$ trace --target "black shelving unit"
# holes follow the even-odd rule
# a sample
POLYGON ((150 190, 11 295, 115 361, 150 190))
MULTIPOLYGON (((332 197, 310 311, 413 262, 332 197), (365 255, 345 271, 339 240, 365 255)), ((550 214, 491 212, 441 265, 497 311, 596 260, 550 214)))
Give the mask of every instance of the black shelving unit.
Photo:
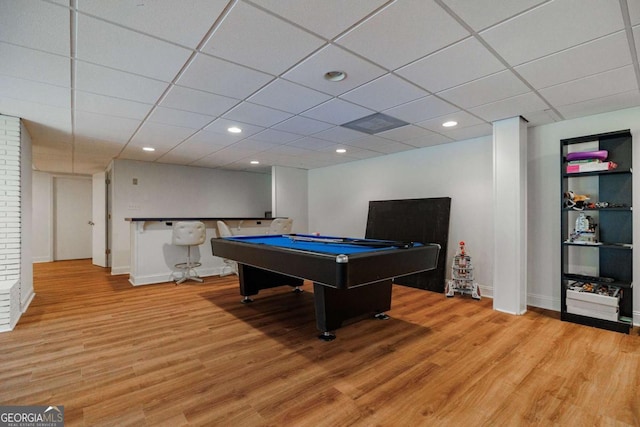
POLYGON ((587 208, 581 211, 563 207, 561 211, 561 269, 561 319, 567 321, 620 332, 629 333, 633 323, 633 278, 632 189, 632 136, 629 129, 614 132, 585 136, 561 140, 562 168, 561 172, 562 206, 564 206, 564 195, 569 189, 579 194, 592 193, 590 202, 607 202, 615 207, 587 208), (590 316, 567 312, 567 287, 574 282, 586 282, 620 288, 619 315, 618 320, 607 320, 590 316), (615 162, 618 166, 614 170, 595 172, 567 173, 566 155, 571 151, 608 150, 608 161, 615 162), (574 222, 580 212, 593 217, 599 233, 598 244, 579 244, 567 241, 570 233, 574 227, 574 222))

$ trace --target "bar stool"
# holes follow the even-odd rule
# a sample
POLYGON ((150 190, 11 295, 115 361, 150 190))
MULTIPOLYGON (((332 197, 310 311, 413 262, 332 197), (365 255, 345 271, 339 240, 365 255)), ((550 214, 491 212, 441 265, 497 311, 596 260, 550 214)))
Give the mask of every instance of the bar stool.
MULTIPOLYGON (((219 277, 222 277, 230 274, 234 274, 238 275, 238 267, 237 262, 227 259, 223 259, 224 264, 225 264, 219 277), (227 272, 226 270, 230 270, 227 272)), ((229 237, 233 236, 232 232, 226 223, 222 221, 217 221, 218 237, 229 237)))
POLYGON ((194 269, 202 265, 200 262, 195 262, 191 260, 191 247, 200 245, 204 243, 206 239, 206 231, 204 223, 197 221, 181 221, 173 223, 172 244, 179 246, 187 246, 187 262, 175 264, 175 267, 182 271, 182 277, 176 281, 176 285, 180 284, 188 280, 193 280, 199 282, 203 282, 194 269))
POLYGON ((289 218, 275 218, 271 223, 267 234, 271 235, 286 234, 290 234, 292 229, 293 219, 289 218))

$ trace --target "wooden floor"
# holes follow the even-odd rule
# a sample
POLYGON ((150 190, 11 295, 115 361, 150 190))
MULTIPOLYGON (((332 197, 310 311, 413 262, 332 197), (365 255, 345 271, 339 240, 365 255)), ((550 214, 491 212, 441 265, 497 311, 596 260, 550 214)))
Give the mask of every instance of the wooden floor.
POLYGON ((129 286, 126 276, 114 276, 85 260, 34 265, 36 297, 13 332, 0 334, 0 405, 64 405, 66 425, 202 426, 551 426, 640 426, 640 336, 636 327, 630 336, 558 321, 557 313, 532 308, 525 316, 513 316, 493 311, 489 299, 478 301, 458 296, 449 300, 442 295, 395 285, 390 320, 367 319, 339 329, 335 342, 317 340, 311 286, 301 295, 282 287, 261 292, 252 305, 241 305, 236 276, 207 278, 204 284, 129 286))

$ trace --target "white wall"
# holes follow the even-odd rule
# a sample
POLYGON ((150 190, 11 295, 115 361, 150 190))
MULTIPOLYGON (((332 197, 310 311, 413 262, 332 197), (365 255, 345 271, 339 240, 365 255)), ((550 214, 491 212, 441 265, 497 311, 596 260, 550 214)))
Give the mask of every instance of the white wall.
POLYGON ((20 120, 20 137, 21 149, 20 172, 21 212, 21 254, 20 252, 21 266, 20 295, 21 311, 25 312, 27 308, 34 296, 32 253, 32 143, 31 138, 23 122, 20 120))
MULTIPOLYGON (((528 291, 530 304, 559 311, 560 307, 560 276, 561 272, 560 259, 560 208, 561 204, 560 167, 560 140, 570 138, 626 129, 630 129, 634 139, 633 156, 633 164, 640 164, 640 107, 581 118, 530 128, 528 136, 528 164, 529 228, 528 291)), ((634 242, 640 244, 640 214, 634 209, 633 218, 634 242)), ((634 317, 637 324, 640 320, 640 290, 634 289, 634 317)), ((633 176, 633 199, 637 205, 640 200, 640 177, 633 176)), ((639 278, 639 251, 635 250, 633 255, 634 277, 639 278)))
POLYGON ((309 171, 309 230, 334 235, 361 237, 365 235, 369 201, 379 200, 442 197, 452 197, 448 249, 446 256, 447 274, 460 240, 464 240, 474 263, 475 279, 483 287, 483 293, 491 293, 491 281, 493 273, 492 178, 492 137, 481 138, 441 145, 309 171))
POLYGON ((31 259, 31 162, 32 156, 31 139, 20 118, 0 115, 0 332, 12 330, 22 314, 27 308, 34 297, 33 274, 31 259))
POLYGON ((275 166, 272 169, 272 210, 273 216, 286 217, 294 219, 292 232, 296 233, 308 233, 308 171, 300 169, 287 167, 275 166))
POLYGON ((33 171, 32 180, 32 211, 33 215, 32 236, 32 246, 33 262, 49 262, 53 261, 52 246, 53 248, 52 213, 52 175, 44 172, 33 171))
POLYGON ((112 164, 112 257, 111 262, 112 274, 122 274, 129 273, 130 257, 130 224, 124 218, 173 217, 263 217, 265 211, 271 210, 271 175, 184 166, 126 160, 115 160, 112 164), (132 184, 135 177, 137 184, 132 184))

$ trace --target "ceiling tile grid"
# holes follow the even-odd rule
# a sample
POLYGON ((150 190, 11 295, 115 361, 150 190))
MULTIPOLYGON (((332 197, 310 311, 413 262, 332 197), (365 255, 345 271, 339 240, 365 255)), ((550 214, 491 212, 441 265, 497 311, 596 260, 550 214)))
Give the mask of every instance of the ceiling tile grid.
POLYGON ((627 0, 349 0, 186 0, 179 2, 171 0, 90 0, 62 1, 0 1, 0 114, 22 117, 33 140, 34 167, 44 171, 89 174, 103 170, 113 158, 131 159, 267 173, 272 164, 310 169, 492 134, 492 121, 522 115, 533 126, 640 105, 640 2, 627 0), (373 136, 342 127, 345 123, 380 112, 409 124, 373 136), (343 71, 347 77, 340 81, 327 80, 326 72, 343 71), (443 128, 443 121, 457 121, 455 128, 443 128), (232 125, 243 129, 238 135, 227 132, 232 125), (141 151, 143 144, 157 148, 153 153, 141 151), (346 154, 336 154, 335 148, 346 148, 346 154))

